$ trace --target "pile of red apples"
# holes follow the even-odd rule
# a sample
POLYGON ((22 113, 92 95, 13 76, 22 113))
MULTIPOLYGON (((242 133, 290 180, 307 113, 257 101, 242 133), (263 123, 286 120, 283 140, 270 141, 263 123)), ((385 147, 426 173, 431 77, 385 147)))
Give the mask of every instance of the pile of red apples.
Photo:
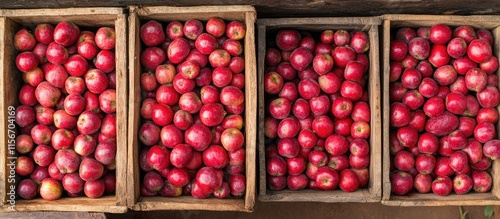
POLYGON ((13 38, 14 47, 18 53, 15 62, 23 81, 18 97, 19 105, 16 110, 15 120, 21 132, 16 138, 15 145, 18 154, 15 170, 21 178, 17 185, 17 194, 24 199, 33 199, 39 194, 43 199, 50 200, 59 199, 64 193, 71 197, 84 195, 91 198, 97 198, 106 193, 114 193, 116 184, 115 170, 116 142, 116 106, 115 41, 115 29, 108 27, 98 28, 96 32, 80 31, 79 27, 70 22, 64 21, 54 26, 50 24, 40 24, 32 31, 25 29, 19 30, 13 38))
POLYGON ((331 30, 315 33, 305 32, 289 29, 284 29, 277 32, 273 41, 268 42, 269 47, 266 51, 264 85, 266 104, 265 132, 266 140, 266 157, 267 187, 272 190, 301 190, 306 188, 318 190, 334 190, 338 188, 346 192, 353 192, 361 187, 365 187, 369 180, 370 148, 369 140, 370 134, 370 111, 367 87, 369 60, 367 53, 370 47, 368 33, 359 31, 331 30))
POLYGON ((466 194, 472 191, 484 193, 489 191, 493 183, 490 173, 491 162, 500 156, 500 142, 497 135, 498 112, 497 107, 500 102, 497 73, 498 65, 498 58, 492 54, 493 37, 490 31, 485 29, 477 29, 466 25, 453 27, 443 24, 437 24, 431 27, 412 28, 404 27, 396 30, 390 44, 390 128, 391 178, 392 192, 397 195, 404 195, 414 190, 420 193, 432 192, 441 196, 446 196, 453 192, 457 194, 466 194))
POLYGON ((140 61, 143 72, 140 79, 142 96, 142 103, 140 111, 142 124, 139 131, 139 139, 142 145, 139 160, 142 172, 141 195, 174 197, 184 195, 190 195, 196 198, 207 198, 213 196, 219 198, 244 195, 246 189, 245 170, 244 123, 245 97, 244 93, 245 79, 244 40, 246 28, 240 21, 225 21, 218 17, 214 17, 205 22, 195 19, 188 20, 184 22, 174 21, 163 24, 154 20, 144 23, 140 29, 140 38, 143 46, 140 61))

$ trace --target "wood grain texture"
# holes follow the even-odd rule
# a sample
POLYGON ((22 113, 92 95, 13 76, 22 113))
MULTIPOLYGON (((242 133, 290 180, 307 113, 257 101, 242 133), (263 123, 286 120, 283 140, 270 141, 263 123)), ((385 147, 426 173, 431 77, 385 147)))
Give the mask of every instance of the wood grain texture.
MULTIPOLYGON (((389 74, 390 68, 389 62, 390 46, 383 46, 383 50, 382 71, 382 78, 383 88, 381 92, 383 94, 382 97, 383 124, 381 125, 386 128, 383 131, 383 139, 382 143, 383 147, 383 157, 382 161, 383 165, 382 178, 383 193, 382 200, 386 200, 390 199, 391 192, 390 175, 389 167, 391 160, 390 156, 389 143, 389 129, 390 125, 389 120, 390 114, 389 91, 389 74)), ((390 45, 390 27, 391 23, 390 20, 384 20, 383 25, 383 38, 382 45, 390 45)))
POLYGON ((277 29, 290 28, 301 30, 317 31, 322 31, 326 29, 345 29, 351 31, 366 31, 370 39, 370 50, 368 54, 370 64, 368 82, 369 103, 371 112, 370 131, 370 161, 369 174, 370 178, 368 188, 358 190, 352 193, 346 193, 338 190, 334 191, 313 191, 308 189, 300 191, 292 191, 288 190, 278 191, 272 191, 267 189, 266 176, 266 159, 265 161, 266 142, 264 131, 265 110, 266 96, 261 88, 259 92, 259 142, 259 168, 260 172, 259 187, 259 200, 264 201, 268 201, 291 202, 295 201, 316 202, 376 202, 380 201, 382 193, 381 181, 382 169, 382 133, 381 110, 380 87, 379 50, 379 37, 378 33, 381 20, 379 17, 358 17, 354 18, 342 17, 321 17, 319 18, 289 18, 267 19, 258 19, 257 23, 258 29, 258 63, 259 87, 264 88, 263 78, 265 70, 264 59, 267 47, 267 40, 273 37, 269 35, 271 31, 276 32, 277 29))
POLYGON ((127 20, 125 14, 118 14, 115 22, 116 44, 115 52, 116 68, 116 84, 117 112, 116 110, 117 133, 116 176, 116 191, 117 205, 122 206, 126 206, 127 200, 127 183, 128 185, 127 176, 127 159, 128 141, 127 137, 128 117, 127 115, 128 111, 128 96, 127 89, 128 85, 127 48, 127 20))
POLYGON ((265 98, 263 86, 264 82, 265 62, 265 53, 262 51, 266 51, 266 25, 258 22, 257 27, 257 32, 258 36, 257 43, 257 52, 258 50, 257 59, 257 75, 259 87, 258 92, 258 122, 257 120, 258 128, 258 137, 257 135, 258 143, 257 148, 258 146, 259 178, 259 197, 267 195, 266 192, 267 188, 266 183, 266 173, 265 144, 264 124, 265 118, 265 98))
MULTIPOLYGON (((494 54, 498 57, 500 49, 500 22, 500 16, 446 16, 424 15, 402 15, 393 14, 389 15, 384 15, 383 35, 384 35, 383 43, 384 47, 383 53, 383 90, 384 94, 383 103, 383 123, 384 131, 383 174, 383 193, 382 202, 384 205, 397 206, 446 206, 461 205, 466 206, 489 205, 500 205, 500 187, 498 183, 500 180, 500 161, 493 161, 491 174, 493 179, 493 186, 490 192, 486 193, 477 193, 473 192, 463 195, 458 195, 454 194, 443 197, 433 194, 420 194, 414 193, 404 196, 398 196, 391 194, 390 171, 390 162, 392 162, 389 149, 390 115, 389 87, 390 55, 390 51, 389 47, 391 38, 391 30, 404 26, 415 27, 430 26, 437 23, 443 23, 455 27, 461 25, 469 25, 478 28, 485 28, 491 30, 494 37, 495 42, 493 46, 494 54)), ((500 76, 500 69, 495 73, 500 76)), ((500 126, 497 122, 497 131, 500 126)), ((496 109, 500 111, 500 107, 496 109)), ((500 139, 500 132, 498 136, 500 139)))
POLYGON ((131 210, 140 211, 145 211, 168 210, 197 210, 220 211, 249 211, 252 209, 245 209, 245 199, 218 199, 214 198, 204 199, 197 199, 191 196, 181 196, 179 197, 144 197, 140 198, 138 202, 134 206, 131 210))
POLYGON ((11 106, 18 107, 17 92, 19 91, 20 87, 21 74, 16 68, 14 63, 15 57, 13 41, 13 34, 11 34, 19 28, 19 25, 3 17, 0 20, 0 87, 0 96, 3 101, 0 101, 0 123, 2 127, 2 131, 0 134, 0 143, 3 147, 0 147, 0 197, 0 205, 4 205, 8 198, 5 196, 10 185, 8 181, 8 177, 10 169, 8 169, 6 164, 10 161, 7 158, 8 150, 7 146, 8 138, 8 107, 11 106))
POLYGON ((256 167, 257 163, 256 156, 257 150, 256 146, 257 140, 257 92, 258 88, 257 83, 256 57, 255 38, 255 28, 256 14, 253 8, 246 7, 241 10, 245 10, 245 22, 246 30, 244 50, 245 54, 245 128, 246 166, 246 182, 245 203, 244 210, 252 212, 255 204, 256 188, 256 181, 257 177, 256 172, 256 167))
POLYGON ((47 218, 54 219, 80 219, 84 218, 95 219, 105 219, 107 218, 105 214, 106 213, 99 213, 77 212, 21 212, 17 213, 0 213, 0 218, 21 219, 49 219, 47 218))
POLYGON ((259 196, 259 200, 262 201, 277 202, 275 201, 284 202, 306 202, 339 203, 345 203, 350 202, 355 203, 378 202, 380 201, 380 197, 378 197, 365 188, 366 189, 360 189, 355 192, 349 193, 344 192, 340 190, 329 191, 325 191, 313 190, 308 189, 297 191, 286 190, 278 191, 272 191, 268 190, 265 196, 259 196))
POLYGON ((483 0, 479 5, 477 1, 457 0, 452 2, 445 0, 425 0, 403 1, 375 0, 371 1, 341 0, 283 0, 279 1, 257 0, 220 0, 216 1, 202 0, 185 0, 181 1, 173 0, 165 0, 161 1, 155 0, 110 0, 106 1, 94 0, 47 0, 42 2, 37 0, 18 0, 14 1, 0 1, 0 8, 53 8, 98 6, 125 7, 129 5, 138 5, 159 6, 161 5, 180 6, 216 5, 243 4, 253 5, 259 13, 259 18, 268 17, 301 17, 314 15, 317 16, 373 16, 391 13, 432 14, 498 14, 500 11, 500 2, 493 0, 483 0))
POLYGON ((233 6, 193 7, 137 7, 133 6, 129 7, 129 31, 129 69, 130 73, 129 92, 129 139, 130 145, 128 158, 129 166, 128 181, 134 184, 128 186, 130 196, 127 205, 134 210, 142 211, 161 210, 200 210, 223 211, 240 211, 251 212, 255 203, 256 155, 257 118, 256 114, 257 104, 257 89, 254 26, 256 16, 254 8, 250 6, 233 6), (215 16, 228 20, 236 20, 244 22, 246 26, 246 34, 244 39, 245 71, 245 122, 244 127, 246 154, 246 191, 243 198, 219 200, 213 197, 205 200, 196 199, 192 197, 167 198, 163 197, 140 197, 140 169, 138 163, 140 145, 138 141, 137 133, 140 127, 140 117, 139 112, 141 100, 140 93, 140 79, 141 69, 139 58, 141 51, 141 45, 139 37, 139 28, 142 21, 154 19, 163 22, 167 22, 176 20, 183 21, 194 19, 205 21, 215 16))
MULTIPOLYGON (((15 209, 16 212, 25 212, 46 211, 69 212, 93 212, 116 213, 123 213, 127 211, 126 206, 116 206, 117 198, 114 196, 104 196, 98 199, 92 199, 85 197, 75 197, 71 198, 67 197, 52 201, 47 201, 40 198, 35 199, 31 200, 16 200, 16 204, 15 209)), ((4 205, 0 210, 0 211, 5 212, 11 212, 6 208, 9 205, 4 205)))
MULTIPOLYGON (((492 188, 491 192, 498 200, 499 198, 499 202, 498 202, 494 204, 500 205, 500 184, 499 185, 500 177, 500 161, 498 160, 497 160, 492 163, 492 169, 491 174, 494 182, 492 188)), ((493 52, 496 56, 498 58, 500 54, 500 25, 498 22, 497 24, 498 26, 493 29, 492 32, 494 39, 493 52)), ((497 122, 496 126, 497 136, 500 140, 500 122, 497 122)), ((500 115, 500 106, 495 107, 499 113, 500 115)), ((500 70, 497 70, 496 74, 500 77, 500 70)), ((500 215, 500 212, 497 211, 497 215, 500 215)))
POLYGON ((127 205, 130 209, 136 203, 140 195, 140 191, 139 184, 140 184, 139 175, 134 175, 139 173, 139 162, 137 156, 139 152, 138 134, 139 128, 139 110, 134 110, 140 108, 140 101, 141 103, 140 93, 140 74, 141 72, 139 60, 140 48, 139 33, 140 25, 138 16, 131 10, 128 19, 128 29, 130 30, 128 36, 128 57, 129 79, 129 94, 128 131, 128 140, 127 177, 128 182, 127 187, 128 196, 127 197, 127 205))
MULTIPOLYGON (((17 96, 22 84, 20 74, 14 63, 16 52, 13 46, 13 38, 16 32, 23 26, 33 28, 37 23, 47 22, 55 24, 64 20, 71 20, 78 24, 85 24, 81 29, 96 28, 103 26, 115 27, 117 44, 115 51, 116 57, 117 103, 117 133, 116 176, 117 180, 116 187, 116 195, 108 196, 97 199, 91 199, 86 197, 64 198, 53 201, 46 201, 40 198, 29 200, 16 199, 15 211, 21 212, 42 211, 73 211, 96 212, 122 213, 127 211, 126 202, 126 165, 127 149, 126 128, 127 124, 126 111, 126 87, 127 75, 126 60, 126 18, 122 8, 83 8, 79 9, 52 9, 30 10, 0 10, 0 14, 5 17, 0 18, 0 43, 2 47, 0 59, 2 64, 0 68, 1 79, 0 84, 0 94, 4 100, 0 106, 2 112, 0 116, 1 124, 6 125, 7 106, 18 107, 17 96)), ((3 213, 10 210, 5 196, 7 187, 7 171, 3 169, 0 184, 0 193, 3 205, 0 209, 3 213)), ((0 160, 1 168, 6 168, 6 158, 7 132, 1 131, 0 139, 3 146, 0 160)))

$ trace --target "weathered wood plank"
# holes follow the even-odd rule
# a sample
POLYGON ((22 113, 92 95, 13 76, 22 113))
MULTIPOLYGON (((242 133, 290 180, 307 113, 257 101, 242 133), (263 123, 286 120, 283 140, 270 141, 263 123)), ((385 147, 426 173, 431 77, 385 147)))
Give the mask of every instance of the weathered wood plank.
POLYGON ((371 16, 392 13, 433 14, 498 14, 500 11, 500 2, 495 0, 487 0, 479 2, 475 1, 461 0, 452 1, 444 0, 431 0, 397 1, 382 0, 366 1, 361 2, 356 0, 283 0, 279 1, 257 0, 220 0, 216 1, 202 0, 185 0, 181 1, 173 0, 166 0, 162 1, 154 0, 110 0, 106 1, 96 0, 48 0, 44 1, 32 0, 18 0, 14 1, 0 1, 0 8, 50 8, 96 6, 104 6, 125 7, 129 5, 143 5, 158 6, 162 5, 179 6, 214 5, 241 4, 247 4, 255 6, 259 13, 259 17, 280 17, 291 16, 300 17, 313 15, 318 16, 371 16))
POLYGON ((86 218, 91 219, 105 219, 107 218, 105 214, 106 213, 98 213, 78 212, 24 212, 20 213, 0 213, 0 218, 21 219, 39 219, 43 218, 60 219, 82 219, 86 218))

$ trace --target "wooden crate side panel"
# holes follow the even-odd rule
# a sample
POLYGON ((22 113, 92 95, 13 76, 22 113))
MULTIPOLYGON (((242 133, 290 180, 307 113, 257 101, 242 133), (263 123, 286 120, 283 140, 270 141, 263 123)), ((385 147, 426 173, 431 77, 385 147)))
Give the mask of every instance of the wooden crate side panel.
POLYGON ((255 12, 245 12, 245 20, 246 30, 244 50, 245 56, 245 127, 246 163, 246 176, 245 209, 252 211, 255 204, 255 197, 256 169, 256 153, 257 129, 256 125, 257 119, 256 113, 257 105, 257 86, 256 65, 255 36, 254 25, 256 17, 255 12))
POLYGON ((228 5, 224 6, 206 6, 184 7, 171 7, 167 6, 149 7, 134 7, 132 8, 137 14, 141 19, 171 20, 181 20, 198 19, 207 20, 212 17, 216 14, 223 19, 232 20, 243 20, 245 17, 245 12, 254 12, 255 14, 255 10, 252 6, 244 5, 228 5))
MULTIPOLYGON (((497 160, 492 163, 492 169, 491 174, 493 179, 492 194, 498 199, 500 199, 500 187, 499 183, 500 179, 500 161, 498 160, 497 160)), ((493 49, 493 54, 497 54, 496 55, 498 59, 500 52, 500 21, 498 24, 499 26, 492 30, 493 38, 494 38, 493 49)), ((496 126, 497 136, 500 140, 500 122, 497 122, 496 126)), ((498 69, 496 73, 497 76, 500 76, 500 69, 498 69)), ((500 106, 497 106, 496 110, 500 113, 500 106)))
POLYGON ((369 54, 370 62, 369 82, 368 86, 369 92, 369 100, 371 117, 370 124, 370 151, 370 164, 369 169, 370 173, 369 188, 370 193, 375 196, 380 198, 382 193, 381 182, 382 178, 381 177, 382 165, 381 161, 382 147, 382 130, 381 117, 380 82, 379 44, 378 26, 372 25, 368 32, 370 39, 370 50, 369 54))
POLYGON ((302 30, 337 29, 341 28, 360 31, 365 31, 369 34, 371 47, 368 55, 370 59, 369 96, 371 115, 370 129, 371 133, 370 143, 371 147, 370 158, 371 159, 369 188, 352 193, 338 193, 339 191, 318 192, 309 190, 299 191, 300 192, 287 190, 279 191, 273 191, 267 190, 266 180, 265 141, 264 131, 265 109, 265 99, 263 89, 259 91, 259 150, 259 168, 260 172, 259 187, 259 199, 262 201, 305 201, 328 202, 375 202, 380 201, 382 191, 381 184, 381 169, 382 135, 380 90, 379 43, 378 26, 381 22, 379 18, 284 18, 280 19, 260 19, 257 21, 258 27, 258 63, 259 87, 263 87, 263 78, 265 69, 264 64, 264 60, 266 48, 266 33, 271 30, 287 28, 293 28, 302 30))
MULTIPOLYGON (((127 210, 127 206, 116 206, 116 198, 112 196, 108 196, 98 199, 91 199, 83 197, 69 198, 64 198, 57 200, 51 201, 47 201, 42 199, 26 200, 16 200, 16 204, 15 209, 16 212, 47 211, 61 211, 66 212, 70 211, 91 212, 121 213, 125 213, 127 210), (98 205, 95 204, 98 202, 98 205)), ((8 211, 7 206, 2 206, 1 211, 8 211)))
POLYGON ((85 27, 100 26, 108 26, 113 25, 116 18, 109 15, 114 15, 123 14, 123 8, 105 8, 72 8, 50 9, 34 9, 0 10, 0 16, 5 16, 17 22, 22 22, 26 26, 34 26, 40 23, 49 23, 56 24, 55 21, 70 21, 75 23, 76 25, 85 27))
POLYGON ((128 54, 129 62, 129 92, 128 133, 128 155, 127 172, 128 170, 127 179, 128 182, 127 187, 128 193, 127 204, 130 208, 138 201, 140 194, 140 178, 139 173, 140 173, 138 157, 139 151, 138 135, 139 125, 139 110, 134 110, 140 108, 141 96, 135 94, 140 94, 140 74, 141 72, 139 60, 140 48, 139 33, 140 25, 138 17, 134 11, 129 14, 129 37, 128 41, 129 49, 129 56, 128 54))
POLYGON ((391 161, 389 147, 389 115, 390 109, 389 98, 389 55, 390 47, 384 45, 390 45, 390 20, 385 20, 383 24, 383 76, 382 80, 383 84, 382 94, 383 106, 382 104, 383 110, 383 142, 383 166, 382 164, 383 172, 382 176, 383 188, 383 195, 382 199, 386 200, 390 199, 391 192, 390 175, 390 163, 391 161))
POLYGON ((393 27, 410 26, 431 26, 438 23, 445 23, 452 26, 458 26, 466 24, 476 27, 481 27, 485 28, 490 29, 497 27, 500 20, 500 16, 488 15, 460 16, 446 15, 419 15, 397 14, 391 14, 387 15, 383 15, 383 19, 393 21, 393 27))
POLYGON ((127 84, 128 80, 127 67, 127 34, 126 15, 123 14, 119 14, 115 22, 116 44, 115 52, 116 60, 116 93, 117 103, 121 103, 116 111, 117 121, 117 137, 116 172, 116 192, 117 204, 121 206, 126 206, 127 188, 127 132, 127 105, 127 84))
POLYGON ((88 16, 116 14, 123 14, 123 8, 113 7, 84 7, 80 8, 68 8, 46 9, 10 9, 0 10, 0 16, 11 17, 43 17, 62 16, 66 17, 67 16, 88 16))
POLYGON ((363 26, 380 25, 381 21, 380 17, 320 17, 310 18, 287 18, 265 19, 258 19, 258 24, 264 25, 269 28, 274 27, 286 27, 309 26, 316 26, 323 27, 321 29, 328 28, 334 26, 338 28, 349 27, 354 25, 359 26, 359 25, 363 26))
POLYGON ((452 194, 448 196, 441 196, 435 195, 431 193, 425 194, 413 194, 405 196, 392 196, 390 200, 383 200, 381 204, 392 206, 452 206, 456 205, 469 206, 496 205, 500 205, 500 200, 496 197, 490 193, 473 193, 465 195, 460 195, 452 194))
POLYGON ((8 182, 8 178, 10 170, 6 165, 9 161, 8 156, 9 152, 7 147, 9 138, 8 137, 9 110, 8 109, 9 106, 17 107, 18 103, 17 96, 17 92, 20 88, 20 84, 15 82, 21 80, 20 71, 10 69, 15 69, 15 51, 13 43, 13 34, 8 34, 13 32, 18 28, 17 24, 2 16, 0 19, 0 59, 1 63, 0 70, 1 77, 0 78, 0 97, 1 97, 0 106, 1 111, 0 118, 0 123, 3 127, 0 136, 0 140, 2 147, 0 147, 0 173, 2 173, 0 180, 0 192, 1 200, 0 205, 3 205, 8 200, 6 196, 8 190, 10 190, 10 183, 8 182))
POLYGON ((326 203, 341 202, 339 203, 356 202, 360 203, 369 202, 376 202, 380 201, 380 197, 373 196, 369 190, 365 188, 351 193, 347 193, 340 190, 328 191, 307 190, 293 191, 289 190, 277 191, 267 191, 267 195, 263 196, 259 196, 260 201, 285 202, 321 202, 326 203))
POLYGON ((132 209, 136 211, 144 211, 167 210, 191 210, 195 209, 199 210, 222 211, 234 211, 237 209, 248 212, 252 210, 245 209, 245 200, 241 199, 196 199, 192 197, 188 196, 183 196, 179 197, 170 198, 164 197, 143 197, 132 209))
POLYGON ((258 52, 257 56, 258 62, 257 68, 258 82, 260 89, 258 89, 258 128, 258 147, 259 159, 258 163, 259 167, 259 196, 265 196, 267 188, 266 184, 267 180, 266 178, 267 172, 266 173, 265 144, 264 124, 265 116, 265 108, 263 82, 265 68, 264 65, 266 46, 266 26, 258 23, 258 41, 258 52))

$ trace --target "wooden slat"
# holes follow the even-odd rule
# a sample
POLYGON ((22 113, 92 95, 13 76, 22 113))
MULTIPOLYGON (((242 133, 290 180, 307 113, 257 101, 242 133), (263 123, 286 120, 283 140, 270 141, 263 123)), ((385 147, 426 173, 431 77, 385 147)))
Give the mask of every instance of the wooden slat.
MULTIPOLYGON (((390 125, 389 120, 390 105, 389 100, 389 74, 390 66, 388 61, 390 48, 389 46, 383 46, 383 60, 382 64, 383 70, 382 74, 383 76, 382 80, 383 84, 382 94, 382 102, 383 100, 382 109, 383 113, 382 117, 383 119, 383 123, 382 127, 384 127, 383 132, 383 157, 382 161, 383 165, 383 172, 382 177, 383 185, 383 195, 382 200, 389 200, 391 193, 390 174, 388 170, 391 161, 390 157, 389 142, 389 129, 390 125)), ((383 45, 390 45, 390 28, 391 20, 384 20, 383 27, 383 45)))
MULTIPOLYGON (((67 212, 94 212, 117 213, 123 213, 127 212, 126 206, 116 206, 116 197, 112 196, 107 196, 97 199, 92 199, 84 197, 62 198, 57 200, 51 201, 47 201, 40 198, 35 199, 31 200, 23 200, 17 199, 15 209, 16 212, 50 211, 67 212)), ((5 205, 1 207, 1 211, 6 212, 10 212, 9 205, 5 205)))
POLYGON ((128 146, 127 171, 128 169, 127 178, 128 183, 127 186, 128 195, 127 202, 127 206, 132 207, 138 201, 140 194, 140 183, 138 174, 140 170, 138 160, 135 156, 139 153, 138 146, 138 140, 139 114, 139 110, 131 110, 134 109, 139 109, 141 100, 139 95, 135 95, 140 93, 140 72, 141 74, 139 59, 140 50, 139 31, 140 27, 137 15, 131 10, 129 17, 129 32, 128 37, 129 53, 128 57, 129 79, 129 93, 128 132, 128 140, 129 144, 128 146))
POLYGON ((494 196, 490 193, 470 193, 466 195, 458 195, 453 193, 447 196, 439 196, 431 193, 421 194, 415 193, 405 196, 391 196, 391 200, 382 200, 382 204, 390 206, 477 206, 494 205, 498 205, 499 202, 498 197, 494 196))
POLYGON ((251 211, 253 209, 245 209, 245 200, 241 199, 218 199, 214 198, 204 199, 197 199, 193 197, 189 196, 182 196, 180 197, 174 197, 170 198, 164 197, 144 197, 140 199, 132 209, 136 211, 143 211, 166 210, 199 210, 222 211, 251 211))
MULTIPOLYGON (((389 113, 390 109, 389 94, 389 85, 390 41, 391 29, 404 26, 416 27, 429 26, 439 23, 443 23, 451 26, 468 25, 478 28, 486 28, 492 30, 495 42, 493 46, 494 53, 498 58, 500 49, 500 16, 446 16, 424 15, 401 15, 394 14, 390 15, 383 15, 384 20, 384 39, 383 43, 384 47, 383 64, 383 86, 384 98, 383 103, 384 131, 383 172, 383 193, 382 202, 384 205, 399 206, 446 206, 461 205, 465 206, 486 205, 500 205, 500 187, 498 183, 500 180, 500 161, 493 161, 491 174, 493 179, 493 186, 490 192, 481 194, 472 192, 464 195, 459 195, 453 194, 443 197, 433 194, 422 194, 414 193, 404 196, 398 196, 391 194, 390 171, 390 166, 391 158, 389 148, 389 113)), ((496 123, 496 126, 499 131, 500 124, 496 123)), ((500 69, 495 73, 500 76, 500 69)), ((500 107, 497 108, 500 114, 500 107)), ((500 133, 498 133, 498 138, 500 138, 500 133)))
MULTIPOLYGON (((494 182, 491 191, 493 195, 499 199, 500 199, 500 187, 499 183, 500 179, 500 161, 496 160, 498 161, 496 161, 492 163, 492 167, 491 174, 494 182)), ((494 38, 493 53, 497 55, 495 56, 498 58, 500 54, 500 23, 497 23, 498 26, 492 30, 492 34, 494 38)), ((496 126, 497 136, 500 140, 500 122, 497 122, 496 126)), ((497 76, 500 76, 500 69, 498 69, 496 73, 497 76)), ((495 107, 500 115, 500 106, 495 107)), ((496 204, 500 205, 500 201, 496 204)), ((496 213, 500 215, 500 212, 496 213)))
POLYGON ((3 17, 0 20, 0 78, 0 97, 4 100, 0 102, 0 123, 3 128, 0 134, 0 141, 3 146, 0 149, 0 193, 1 201, 0 205, 4 205, 7 200, 6 193, 10 186, 8 179, 10 169, 8 169, 6 164, 10 161, 7 158, 8 150, 7 145, 8 139, 8 107, 10 106, 17 107, 18 104, 17 97, 20 86, 19 80, 21 80, 20 72, 16 69, 14 61, 15 59, 13 40, 13 35, 9 33, 13 33, 19 26, 10 20, 3 17))
POLYGON ((244 11, 252 11, 256 10, 251 6, 245 5, 226 5, 224 6, 206 6, 184 7, 171 7, 167 6, 147 7, 134 7, 134 10, 141 19, 151 19, 167 21, 178 20, 185 21, 190 19, 194 19, 207 20, 212 17, 216 14, 222 15, 223 19, 230 20, 244 20, 244 11))
POLYGON ((63 9, 59 8, 55 9, 26 9, 0 10, 0 16, 11 17, 9 18, 16 17, 44 17, 65 16, 87 16, 104 15, 106 16, 112 14, 123 14, 123 8, 101 7, 84 8, 78 7, 79 8, 67 8, 63 9))
MULTIPOLYGON (((14 62, 16 53, 12 44, 14 34, 23 26, 34 27, 37 23, 48 22, 55 24, 64 20, 75 20, 77 24, 86 24, 84 28, 95 28, 103 26, 110 26, 115 28, 117 45, 115 49, 116 58, 117 106, 117 129, 116 180, 116 195, 108 196, 97 199, 92 199, 84 197, 64 198, 53 201, 46 201, 40 198, 29 200, 16 199, 15 211, 73 211, 96 212, 122 213, 127 211, 126 202, 126 173, 127 141, 126 137, 127 113, 126 104, 120 104, 127 101, 126 88, 127 77, 126 56, 126 18, 122 8, 88 8, 84 9, 64 9, 0 10, 0 14, 7 17, 0 18, 1 61, 0 72, 1 76, 0 87, 0 95, 4 99, 0 106, 2 113, 0 117, 1 124, 6 125, 7 106, 18 107, 17 96, 22 83, 20 73, 15 66, 14 62)), ((0 211, 10 211, 6 196, 6 191, 10 185, 6 181, 8 176, 6 169, 6 147, 1 147, 0 152, 2 152, 0 158, 2 174, 0 181, 0 192, 2 207, 0 211)), ((7 145, 6 131, 1 131, 0 136, 1 145, 7 145)))
POLYGON ((302 30, 308 30, 321 31, 328 28, 337 30, 341 28, 349 30, 363 31, 367 31, 370 38, 370 51, 367 55, 369 56, 370 62, 369 76, 368 80, 369 102, 371 112, 370 131, 370 160, 369 173, 370 177, 368 188, 359 190, 352 193, 347 193, 340 191, 315 191, 307 189, 300 191, 292 191, 288 190, 278 191, 273 191, 267 190, 266 178, 265 143, 264 129, 265 111, 265 96, 261 88, 259 92, 259 119, 258 123, 260 128, 259 133, 259 165, 260 169, 259 190, 259 200, 264 201, 275 201, 290 202, 295 201, 318 202, 376 202, 380 201, 382 193, 381 182, 382 165, 381 161, 382 143, 381 105, 380 92, 379 47, 378 25, 382 24, 379 17, 334 18, 320 18, 290 18, 268 19, 260 19, 257 21, 259 33, 258 34, 258 63, 259 87, 263 88, 263 78, 265 69, 264 64, 265 53, 267 48, 266 43, 267 31, 282 28, 292 28, 302 30))
POLYGON ((258 23, 257 28, 258 26, 257 35, 258 33, 257 49, 258 53, 257 58, 258 59, 257 66, 257 73, 258 83, 260 87, 257 92, 258 92, 258 142, 259 164, 259 196, 265 196, 267 188, 266 183, 266 165, 264 165, 266 161, 265 158, 265 145, 264 122, 265 118, 264 95, 264 89, 262 89, 265 67, 265 53, 261 52, 266 50, 266 26, 262 24, 258 23))
POLYGON ((141 211, 160 210, 200 210, 223 211, 240 211, 251 212, 255 204, 256 152, 256 128, 257 90, 254 26, 256 15, 254 8, 250 6, 222 6, 212 7, 208 6, 198 7, 139 7, 131 6, 129 20, 129 70, 131 75, 129 84, 130 88, 129 93, 129 139, 130 145, 128 158, 129 166, 128 182, 134 185, 128 185, 129 192, 128 206, 135 210, 141 211), (139 37, 140 21, 153 19, 163 22, 176 20, 183 21, 190 19, 197 19, 205 21, 214 16, 227 20, 238 20, 244 22, 246 26, 246 35, 244 40, 245 66, 245 124, 246 170, 246 190, 244 198, 219 200, 215 198, 201 200, 190 197, 167 198, 163 197, 140 197, 140 169, 138 164, 139 146, 137 135, 140 125, 140 78, 141 70, 139 59, 141 48, 139 37))
POLYGON ((0 218, 21 219, 38 219, 42 218, 59 219, 73 219, 71 218, 79 219, 83 218, 102 219, 106 219, 106 215, 103 213, 78 212, 77 212, 21 212, 17 213, 0 213, 0 218))
POLYGON ((321 202, 325 203, 342 202, 356 202, 360 203, 371 202, 379 202, 380 198, 371 193, 368 189, 360 189, 356 191, 351 193, 347 193, 340 190, 329 191, 325 191, 313 190, 305 189, 307 190, 293 191, 289 190, 277 191, 267 191, 265 196, 259 196, 259 200, 263 201, 296 202, 321 202))
POLYGON ((82 1, 66 0, 53 0, 45 1, 23 0, 17 0, 13 1, 0 1, 0 8, 51 8, 95 6, 100 6, 125 7, 132 4, 137 4, 155 6, 165 5, 178 6, 215 5, 242 4, 254 5, 259 13, 259 17, 279 17, 288 16, 301 17, 313 14, 320 16, 368 16, 385 14, 390 13, 433 14, 496 14, 500 13, 500 3, 495 0, 472 1, 464 0, 458 0, 451 2, 447 1, 425 0, 399 1, 380 0, 374 1, 363 1, 361 5, 358 0, 326 1, 296 0, 283 0, 279 1, 259 0, 220 0, 216 1, 204 0, 165 0, 161 1, 155 0, 109 0, 105 1, 99 0, 86 0, 82 1))
POLYGON ((371 132, 369 141, 371 146, 370 150, 370 162, 369 171, 370 173, 369 190, 372 195, 380 200, 382 194, 381 180, 382 164, 381 160, 382 148, 382 135, 381 112, 381 102, 380 77, 379 48, 379 44, 378 25, 372 25, 368 32, 370 39, 370 52, 369 50, 370 65, 368 82, 370 111, 371 114, 370 127, 371 132))
POLYGON ((62 21, 62 20, 74 22, 78 26, 86 27, 111 26, 116 18, 108 15, 113 14, 123 14, 123 8, 67 8, 65 9, 26 9, 0 10, 0 16, 8 17, 17 22, 22 22, 24 26, 28 26, 33 27, 37 24, 42 23, 48 23, 57 24, 57 21, 62 21), (89 19, 90 16, 93 19, 89 19))
POLYGON ((123 103, 127 103, 128 98, 127 91, 128 80, 127 67, 127 22, 126 15, 122 14, 119 14, 115 22, 116 44, 115 52, 116 60, 116 87, 117 109, 116 113, 117 117, 117 143, 116 166, 117 164, 116 173, 116 191, 117 205, 126 206, 127 190, 127 148, 128 150, 127 131, 128 124, 127 122, 128 104, 120 104, 123 103))
MULTIPOLYGON (((256 113, 257 105, 257 94, 258 86, 257 88, 256 63, 255 36, 254 26, 256 19, 256 13, 252 10, 254 8, 244 7, 245 13, 245 22, 246 30, 244 51, 245 53, 245 123, 246 171, 246 182, 245 205, 244 207, 245 211, 252 211, 255 204, 256 182, 256 154, 257 152, 256 147, 257 129, 256 125, 257 119, 256 113)), ((236 9, 228 8, 228 11, 236 9)))

